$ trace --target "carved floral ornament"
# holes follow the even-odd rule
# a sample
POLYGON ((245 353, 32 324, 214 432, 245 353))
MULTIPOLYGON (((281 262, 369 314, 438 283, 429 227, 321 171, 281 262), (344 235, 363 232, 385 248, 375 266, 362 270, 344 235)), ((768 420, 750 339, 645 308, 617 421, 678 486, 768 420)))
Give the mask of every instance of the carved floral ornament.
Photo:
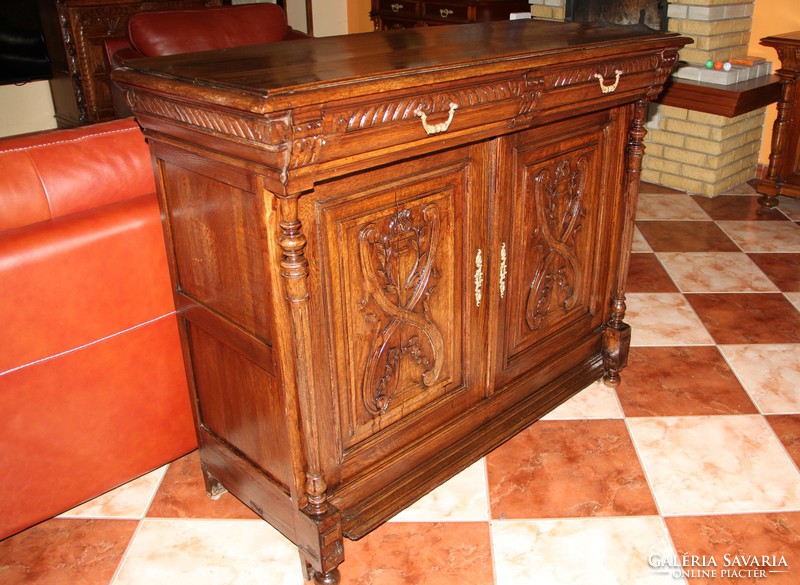
POLYGON ((441 333, 429 314, 428 299, 435 292, 438 276, 435 266, 440 235, 439 210, 433 205, 429 205, 420 211, 399 210, 386 221, 367 224, 359 233, 359 257, 365 292, 361 305, 365 318, 373 327, 372 339, 363 373, 362 386, 363 403, 371 414, 380 414, 386 412, 398 388, 401 363, 405 358, 412 361, 423 370, 419 382, 422 386, 431 387, 439 378, 444 364, 444 341, 441 333), (410 329, 417 332, 413 335, 400 335, 410 329))
POLYGON ((579 298, 585 275, 581 274, 577 255, 576 237, 582 226, 580 221, 586 214, 583 204, 589 161, 585 154, 572 160, 564 159, 540 171, 534 179, 534 199, 538 218, 532 235, 538 266, 531 284, 526 304, 526 323, 531 330, 539 329, 548 315, 559 307, 566 313, 574 308, 579 298))

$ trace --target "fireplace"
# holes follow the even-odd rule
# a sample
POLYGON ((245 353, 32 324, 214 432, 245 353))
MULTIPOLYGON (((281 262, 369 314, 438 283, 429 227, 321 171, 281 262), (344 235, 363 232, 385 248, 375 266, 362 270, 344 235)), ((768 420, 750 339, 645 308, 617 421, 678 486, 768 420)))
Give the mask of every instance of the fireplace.
POLYGON ((634 26, 645 26, 651 29, 662 31, 667 31, 667 0, 566 0, 565 11, 565 20, 577 22, 603 22, 615 24, 634 26))
MULTIPOLYGON (((532 17, 547 20, 585 22, 603 22, 675 32, 691 37, 695 42, 680 51, 681 66, 674 76, 690 85, 694 83, 735 87, 741 83, 769 86, 769 62, 750 66, 734 64, 730 70, 707 69, 707 62, 723 64, 734 58, 740 59, 748 55, 754 0, 625 0, 530 0, 532 17)), ((717 195, 754 177, 758 163, 765 108, 759 98, 743 109, 730 114, 713 110, 654 104, 648 124, 647 148, 641 175, 645 181, 711 197, 717 195)), ((699 101, 707 102, 710 98, 701 94, 699 101)))

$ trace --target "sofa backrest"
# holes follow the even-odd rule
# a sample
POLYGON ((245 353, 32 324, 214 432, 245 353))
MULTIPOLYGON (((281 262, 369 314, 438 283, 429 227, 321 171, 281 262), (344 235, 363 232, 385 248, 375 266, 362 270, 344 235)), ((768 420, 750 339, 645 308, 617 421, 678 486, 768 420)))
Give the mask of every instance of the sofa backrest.
POLYGON ((0 139, 0 231, 51 219, 154 192, 155 187, 149 150, 141 130, 132 118, 70 129, 41 132, 0 139))
POLYGON ((133 15, 128 24, 128 38, 134 49, 148 57, 161 56, 258 44, 285 40, 289 30, 284 11, 276 4, 258 3, 210 8, 144 12, 133 15))

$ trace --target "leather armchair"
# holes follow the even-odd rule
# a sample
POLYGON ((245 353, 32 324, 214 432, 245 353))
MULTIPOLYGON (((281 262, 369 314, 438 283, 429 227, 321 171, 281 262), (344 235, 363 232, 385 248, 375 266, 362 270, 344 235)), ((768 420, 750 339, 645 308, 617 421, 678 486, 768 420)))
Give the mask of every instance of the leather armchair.
POLYGON ((97 125, 0 139, 0 398, 0 475, 3 479, 3 496, 0 500, 0 538, 6 537, 107 491, 189 452, 196 444, 149 151, 141 131, 131 118, 97 125))
MULTIPOLYGON (((288 26, 284 11, 277 4, 258 3, 207 8, 144 12, 134 14, 128 22, 128 38, 111 38, 104 42, 105 57, 108 61, 109 71, 122 65, 125 60, 143 57, 154 57, 307 38, 307 35, 288 26)), ((119 87, 112 83, 112 95, 115 111, 118 117, 130 116, 131 112, 119 87)))

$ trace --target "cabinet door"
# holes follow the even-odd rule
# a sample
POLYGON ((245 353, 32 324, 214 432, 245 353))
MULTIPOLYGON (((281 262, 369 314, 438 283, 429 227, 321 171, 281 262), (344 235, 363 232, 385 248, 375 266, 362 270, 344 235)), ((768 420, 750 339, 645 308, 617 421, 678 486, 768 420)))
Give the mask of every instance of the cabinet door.
POLYGON ((344 459, 357 459, 356 468, 373 463, 379 457, 436 430, 484 396, 486 386, 478 374, 485 365, 486 347, 480 317, 480 289, 476 298, 476 256, 480 265, 485 251, 479 252, 486 231, 485 186, 482 154, 485 144, 440 153, 339 180, 316 189, 314 208, 323 241, 322 262, 331 329, 330 342, 334 357, 344 459))
POLYGON ((515 134, 502 140, 500 149, 499 206, 500 239, 496 253, 500 261, 498 331, 495 386, 500 387, 534 368, 547 378, 536 382, 545 383, 587 359, 599 358, 601 328, 607 317, 609 272, 612 268, 609 247, 615 223, 611 214, 619 193, 619 171, 609 162, 622 160, 622 142, 611 112, 597 114, 515 134))

